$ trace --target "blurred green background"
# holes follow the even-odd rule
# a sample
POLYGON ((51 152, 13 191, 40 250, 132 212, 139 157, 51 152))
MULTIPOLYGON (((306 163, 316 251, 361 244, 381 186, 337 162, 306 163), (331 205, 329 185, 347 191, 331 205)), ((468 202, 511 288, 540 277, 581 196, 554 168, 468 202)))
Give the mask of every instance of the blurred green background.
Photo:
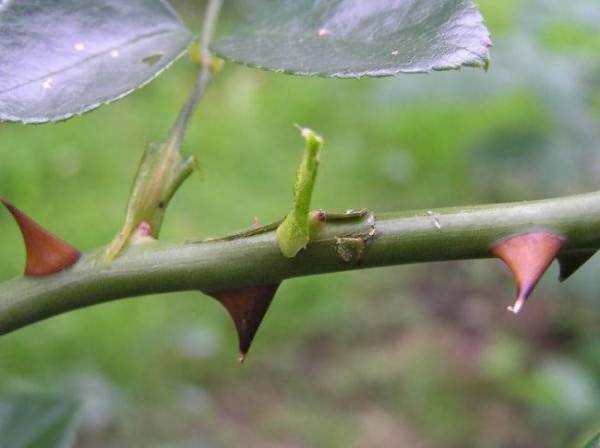
MULTIPOLYGON (((54 318, 0 338, 0 397, 22 392, 74 398, 81 402, 76 447, 548 447, 575 447, 600 428, 600 291, 597 276, 600 260, 593 259, 565 285, 556 286, 557 269, 553 266, 518 319, 505 310, 513 300, 514 284, 499 261, 454 262, 407 266, 291 280, 282 285, 243 367, 237 365, 234 327, 218 303, 195 292, 118 301, 54 318)), ((494 37, 491 71, 468 70, 375 80, 343 81, 290 77, 229 65, 211 87, 191 127, 184 149, 200 158, 203 175, 192 177, 174 197, 161 238, 174 241, 219 234, 281 218, 290 206, 293 177, 303 145, 292 123, 310 126, 327 138, 313 206, 334 210, 365 207, 385 211, 549 197, 600 188, 600 6, 596 0, 478 0, 494 37)), ((0 193, 56 233, 86 251, 107 243, 121 225, 130 183, 146 142, 163 139, 194 81, 196 67, 186 57, 152 84, 118 103, 64 123, 36 126, 0 124, 0 193)), ((17 228, 6 213, 0 210, 0 279, 20 275, 25 254, 17 228)), ((175 2, 195 29, 200 7, 194 0, 175 2)))

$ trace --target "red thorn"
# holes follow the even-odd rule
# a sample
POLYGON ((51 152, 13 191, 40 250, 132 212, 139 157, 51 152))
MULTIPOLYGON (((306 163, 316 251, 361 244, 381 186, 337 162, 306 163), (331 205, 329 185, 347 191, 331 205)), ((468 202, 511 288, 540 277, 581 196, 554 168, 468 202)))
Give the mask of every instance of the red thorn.
POLYGON ((559 257, 558 258, 560 268, 559 279, 560 282, 564 282, 566 280, 572 275, 595 254, 597 250, 585 251, 580 251, 566 254, 559 257))
POLYGON ((240 288, 207 293, 217 300, 226 308, 233 320, 237 331, 239 344, 240 355, 238 361, 242 364, 263 318, 267 311, 280 284, 240 288))
POLYGON ((513 273, 517 286, 517 296, 515 304, 507 309, 516 314, 520 311, 529 296, 546 270, 557 255, 564 243, 564 238, 548 232, 538 231, 511 237, 495 244, 491 250, 492 255, 503 260, 513 273))
POLYGON ((25 276, 44 276, 53 274, 61 271, 71 266, 77 262, 82 255, 79 251, 55 236, 42 227, 2 197, 0 201, 12 215, 17 223, 23 236, 26 248, 26 259, 25 276))

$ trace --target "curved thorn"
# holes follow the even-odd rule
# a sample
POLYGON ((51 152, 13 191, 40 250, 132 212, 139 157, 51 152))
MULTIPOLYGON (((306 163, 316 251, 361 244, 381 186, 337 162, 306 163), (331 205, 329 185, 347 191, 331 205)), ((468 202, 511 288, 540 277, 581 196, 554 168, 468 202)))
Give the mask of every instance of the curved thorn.
POLYGON ((592 250, 588 251, 581 251, 559 256, 558 260, 560 268, 559 279, 560 282, 564 282, 566 280, 572 275, 595 254, 597 250, 592 250))
POLYGON ((71 266, 77 262, 82 254, 76 249, 49 232, 5 199, 0 197, 0 202, 5 206, 14 218, 21 231, 26 247, 26 259, 25 276, 45 276, 60 272, 71 266))
POLYGON ((226 309, 232 318, 238 335, 240 355, 238 359, 240 364, 244 362, 248 351, 256 333, 264 317, 280 284, 280 283, 272 285, 264 285, 253 287, 246 287, 214 292, 207 292, 207 294, 219 301, 226 309))
POLYGON ((513 306, 508 307, 509 311, 518 314, 542 276, 561 249, 565 241, 563 237, 544 231, 537 231, 511 237, 495 244, 491 250, 492 255, 500 259, 510 268, 513 273, 517 287, 517 297, 513 306))

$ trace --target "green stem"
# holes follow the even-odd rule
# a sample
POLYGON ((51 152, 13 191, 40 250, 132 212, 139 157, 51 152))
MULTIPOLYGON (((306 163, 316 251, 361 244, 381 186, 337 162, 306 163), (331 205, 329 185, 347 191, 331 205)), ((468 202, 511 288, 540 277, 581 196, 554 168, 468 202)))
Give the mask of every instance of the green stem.
POLYGON ((460 207, 376 215, 368 214, 361 220, 335 220, 324 225, 315 239, 295 258, 286 258, 280 253, 274 229, 250 236, 195 243, 170 244, 151 242, 130 247, 110 265, 98 266, 93 262, 94 256, 89 254, 69 270, 56 275, 40 278, 18 278, 0 285, 0 335, 67 311, 117 299, 148 294, 187 290, 215 290, 259 284, 274 283, 288 278, 332 272, 410 263, 490 257, 489 247, 499 239, 518 233, 543 229, 558 233, 566 238, 563 255, 582 250, 600 249, 600 192, 574 196, 547 200, 471 207, 460 207), (366 242, 360 251, 352 244, 358 240, 366 242))
POLYGON ((209 49, 209 45, 221 10, 222 0, 209 0, 204 16, 202 36, 202 55, 200 71, 193 90, 189 98, 182 108, 166 141, 161 144, 150 144, 144 153, 137 171, 129 197, 124 225, 105 251, 104 261, 113 261, 134 238, 136 231, 143 222, 148 226, 148 231, 153 238, 158 238, 166 209, 170 200, 181 185, 197 168, 197 162, 193 156, 185 157, 181 154, 181 146, 191 119, 212 78, 213 62, 209 49))
POLYGON ((176 147, 180 147, 191 119, 213 76, 213 57, 209 48, 220 13, 222 5, 222 0, 210 0, 207 5, 204 16, 200 46, 200 54, 201 68, 193 91, 186 103, 183 107, 171 131, 169 140, 177 143, 176 147))

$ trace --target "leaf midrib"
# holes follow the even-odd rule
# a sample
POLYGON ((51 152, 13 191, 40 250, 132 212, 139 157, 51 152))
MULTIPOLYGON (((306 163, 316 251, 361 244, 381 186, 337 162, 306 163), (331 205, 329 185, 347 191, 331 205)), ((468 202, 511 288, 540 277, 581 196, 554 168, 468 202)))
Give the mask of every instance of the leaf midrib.
POLYGON ((112 51, 129 47, 145 39, 161 35, 175 34, 182 31, 177 29, 170 29, 168 30, 159 30, 139 36, 91 55, 79 61, 48 73, 44 75, 24 82, 6 89, 0 91, 0 95, 16 90, 34 83, 39 82, 49 77, 55 76, 67 72, 81 64, 85 64, 95 59, 99 58, 108 54, 112 51))

